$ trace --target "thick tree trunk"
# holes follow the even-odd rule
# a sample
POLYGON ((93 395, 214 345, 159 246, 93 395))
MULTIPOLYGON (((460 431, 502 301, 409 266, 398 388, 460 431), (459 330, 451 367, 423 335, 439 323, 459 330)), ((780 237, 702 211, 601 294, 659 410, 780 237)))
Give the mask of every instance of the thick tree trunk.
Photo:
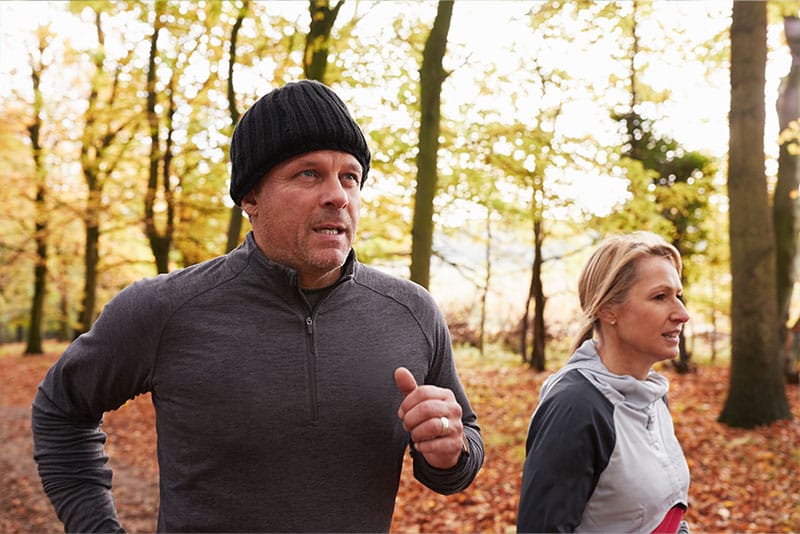
MULTIPOLYGON (((773 221, 776 243, 776 269, 778 324, 781 340, 785 340, 789 335, 789 313, 791 296, 797 278, 796 261, 800 236, 800 200, 797 193, 800 186, 800 159, 796 152, 800 142, 794 135, 780 143, 778 175, 773 202, 773 221)), ((792 55, 792 61, 789 73, 783 80, 777 102, 780 132, 787 131, 800 117, 800 18, 787 16, 784 20, 785 35, 792 55)), ((782 359, 785 363, 785 371, 789 380, 796 383, 798 373, 784 343, 779 344, 784 353, 782 359)))
POLYGON ((441 90, 446 76, 442 63, 446 48, 453 7, 453 0, 440 0, 436 17, 431 31, 425 45, 420 73, 420 94, 421 116, 419 135, 419 148, 417 156, 417 181, 412 228, 412 245, 410 275, 411 280, 428 289, 430 282, 430 261, 432 253, 434 226, 433 216, 438 177, 437 168, 437 160, 439 147, 441 90))
POLYGON ((731 84, 729 166, 728 176, 732 289, 731 307, 732 339, 731 370, 728 396, 719 420, 730 426, 748 428, 791 417, 786 397, 778 345, 775 270, 775 241, 770 217, 764 162, 764 131, 765 117, 764 96, 767 49, 766 38, 766 4, 761 2, 734 2, 731 32, 731 84))

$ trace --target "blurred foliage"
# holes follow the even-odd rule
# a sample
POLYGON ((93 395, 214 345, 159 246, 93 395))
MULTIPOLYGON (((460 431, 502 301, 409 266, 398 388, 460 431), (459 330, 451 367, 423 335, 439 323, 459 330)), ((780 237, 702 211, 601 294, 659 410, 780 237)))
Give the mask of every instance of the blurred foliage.
MULTIPOLYGON (((681 147, 680 140, 661 131, 668 105, 675 105, 674 89, 652 82, 661 67, 689 63, 707 78, 726 69, 728 10, 713 5, 681 6, 691 17, 708 18, 710 31, 703 37, 686 29, 672 9, 642 1, 637 21, 643 28, 638 61, 642 79, 641 132, 651 136, 658 165, 626 158, 626 130, 611 118, 627 108, 631 3, 539 2, 500 4, 508 13, 506 29, 518 33, 499 57, 481 56, 470 43, 485 42, 494 28, 465 36, 458 28, 469 10, 487 8, 467 3, 457 4, 445 64, 449 74, 444 86, 434 253, 432 292, 443 302, 462 296, 459 306, 478 307, 478 293, 488 292, 487 329, 513 331, 530 278, 533 220, 545 221, 543 288, 549 302, 566 302, 588 246, 607 232, 647 228, 674 239, 680 231, 687 256, 687 286, 698 331, 727 328, 727 216, 720 192, 721 159, 681 147), (614 61, 599 76, 592 69, 599 50, 614 61)), ((144 231, 144 201, 151 138, 144 119, 146 66, 154 14, 152 1, 36 3, 3 2, 3 8, 48 10, 41 28, 21 24, 12 32, 4 16, 3 30, 15 34, 14 50, 35 55, 33 34, 47 29, 50 35, 40 59, 48 67, 43 76, 43 143, 47 155, 51 254, 46 312, 46 333, 64 337, 63 324, 72 322, 81 297, 88 190, 79 163, 81 146, 99 147, 112 131, 119 137, 95 161, 97 171, 107 175, 100 197, 98 307, 129 282, 156 272, 144 231), (86 114, 93 92, 105 104, 86 114), (106 46, 98 47, 98 27, 106 46)), ((367 132, 374 158, 364 190, 356 249, 361 260, 407 276, 419 117, 419 67, 425 38, 435 15, 435 3, 415 4, 415 9, 385 9, 380 2, 346 1, 333 28, 327 77, 367 132)), ((161 117, 170 98, 174 103, 171 173, 177 216, 169 268, 176 269, 223 253, 231 203, 227 195, 231 125, 227 99, 228 41, 241 1, 225 2, 165 2, 157 59, 157 110, 161 117)), ((27 325, 32 287, 33 169, 25 128, 32 109, 28 59, 3 69, 9 85, 0 95, 0 207, 0 340, 14 339, 27 325)), ((302 55, 309 22, 308 2, 250 2, 239 36, 233 74, 238 108, 245 109, 269 89, 303 76, 302 55)), ((567 337, 571 305, 548 306, 548 332, 567 337)))

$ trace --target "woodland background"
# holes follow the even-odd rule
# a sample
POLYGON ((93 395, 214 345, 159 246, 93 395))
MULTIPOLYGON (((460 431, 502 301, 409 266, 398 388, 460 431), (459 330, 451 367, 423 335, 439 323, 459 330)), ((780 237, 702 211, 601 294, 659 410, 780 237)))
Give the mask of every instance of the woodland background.
MULTIPOLYGON (((267 90, 297 78, 319 79, 335 88, 368 134, 374 162, 364 189, 358 258, 427 286, 444 309, 474 389, 500 385, 503 394, 485 398, 488 423, 502 425, 500 449, 510 447, 492 487, 504 498, 482 510, 500 523, 464 523, 460 530, 508 529, 521 438, 542 378, 563 362, 576 323, 576 275, 596 241, 610 233, 644 228, 662 234, 680 249, 685 260, 684 291, 691 318, 681 345, 681 356, 668 368, 675 392, 686 392, 692 418, 675 420, 690 459, 703 439, 722 447, 721 434, 744 446, 743 465, 768 472, 769 483, 743 484, 759 508, 745 507, 738 478, 716 478, 717 486, 700 486, 699 501, 721 517, 744 509, 759 521, 699 523, 708 530, 800 531, 796 416, 800 301, 798 293, 800 58, 799 2, 685 2, 383 1, 129 1, 0 2, 0 329, 3 415, 15 418, 13 438, 22 439, 30 432, 19 415, 54 352, 44 343, 64 342, 89 329, 106 300, 135 279, 181 268, 225 252, 240 243, 248 224, 227 196, 229 136, 240 114, 267 90), (516 407, 510 423, 492 405, 504 402, 516 407), (775 500, 774 486, 794 500, 775 500), (509 397, 524 387, 523 404, 509 397)), ((728 459, 702 446, 696 462, 724 464, 728 459)), ((0 509, 10 516, 29 505, 23 499, 0 509)), ((419 529, 440 530, 423 520, 419 529)))

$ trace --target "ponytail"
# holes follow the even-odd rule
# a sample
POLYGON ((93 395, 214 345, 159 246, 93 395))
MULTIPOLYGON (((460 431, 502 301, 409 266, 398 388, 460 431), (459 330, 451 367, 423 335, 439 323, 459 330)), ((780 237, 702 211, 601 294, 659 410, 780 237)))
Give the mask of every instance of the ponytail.
POLYGON ((586 341, 592 339, 594 331, 594 321, 587 319, 586 322, 581 329, 579 335, 575 339, 571 347, 569 353, 569 357, 586 341))

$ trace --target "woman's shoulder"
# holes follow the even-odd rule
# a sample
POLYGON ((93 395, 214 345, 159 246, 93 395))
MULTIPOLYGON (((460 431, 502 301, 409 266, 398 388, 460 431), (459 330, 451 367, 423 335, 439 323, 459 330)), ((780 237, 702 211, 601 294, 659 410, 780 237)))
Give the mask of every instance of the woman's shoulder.
POLYGON ((539 409, 558 414, 559 416, 575 420, 580 419, 595 420, 600 412, 604 418, 612 418, 614 406, 601 391, 596 388, 580 369, 569 369, 562 373, 553 384, 549 386, 546 396, 542 398, 539 409))

